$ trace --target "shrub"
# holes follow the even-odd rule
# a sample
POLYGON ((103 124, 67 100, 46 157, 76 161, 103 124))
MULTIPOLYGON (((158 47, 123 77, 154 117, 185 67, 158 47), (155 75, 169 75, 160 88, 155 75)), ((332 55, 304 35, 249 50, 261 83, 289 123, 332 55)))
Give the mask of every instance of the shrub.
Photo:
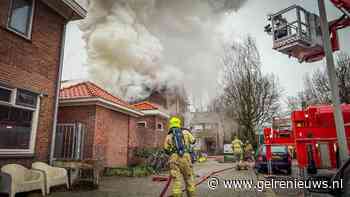
POLYGON ((135 149, 135 156, 142 158, 147 158, 153 154, 159 151, 161 151, 161 149, 157 148, 137 148, 139 149, 135 149))
POLYGON ((150 167, 152 170, 152 172, 158 173, 160 172, 168 169, 168 161, 169 157, 165 152, 163 149, 155 148, 144 148, 142 149, 136 149, 135 151, 135 155, 138 157, 146 159, 145 161, 145 165, 150 167))
POLYGON ((105 173, 105 176, 120 176, 131 177, 133 174, 131 169, 127 167, 125 168, 108 168, 105 173))
POLYGON ((153 174, 153 169, 151 167, 147 166, 137 166, 133 168, 133 176, 138 177, 148 176, 152 174, 153 174))

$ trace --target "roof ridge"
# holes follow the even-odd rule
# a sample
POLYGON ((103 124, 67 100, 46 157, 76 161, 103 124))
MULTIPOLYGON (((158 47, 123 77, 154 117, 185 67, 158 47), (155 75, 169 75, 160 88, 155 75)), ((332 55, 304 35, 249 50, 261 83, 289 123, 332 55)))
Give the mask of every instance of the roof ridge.
POLYGON ((76 84, 69 85, 65 87, 60 88, 60 90, 70 89, 71 88, 79 86, 87 82, 88 81, 81 81, 83 82, 74 83, 76 84))
POLYGON ((142 104, 147 102, 145 101, 140 101, 142 102, 138 102, 131 105, 137 105, 142 104))
POLYGON ((153 106, 157 106, 158 108, 158 104, 148 101, 143 101, 139 102, 132 105, 145 104, 143 103, 148 104, 149 104, 153 106))
POLYGON ((144 104, 149 105, 152 107, 156 107, 151 103, 146 101, 141 101, 143 102, 139 102, 132 105, 135 106, 146 105, 144 104))
MULTIPOLYGON (((103 92, 116 99, 117 99, 125 104, 130 105, 130 104, 122 99, 118 96, 113 95, 113 94, 108 91, 104 89, 98 85, 90 81, 87 81, 86 83, 91 85, 94 86, 99 89, 103 92)), ((99 96, 94 94, 92 90, 90 90, 90 87, 88 85, 88 90, 92 92, 93 97, 94 96, 99 96)))
POLYGON ((162 108, 161 106, 156 103, 155 103, 148 101, 143 101, 139 102, 131 105, 134 106, 136 108, 143 110, 151 110, 149 109, 157 110, 161 110, 162 108))
POLYGON ((93 82, 89 81, 86 81, 68 86, 65 87, 60 89, 60 99, 79 98, 83 97, 87 98, 88 97, 101 99, 105 101, 114 103, 120 106, 122 106, 132 110, 139 111, 136 107, 132 106, 131 104, 119 97, 114 95, 96 84, 93 82))

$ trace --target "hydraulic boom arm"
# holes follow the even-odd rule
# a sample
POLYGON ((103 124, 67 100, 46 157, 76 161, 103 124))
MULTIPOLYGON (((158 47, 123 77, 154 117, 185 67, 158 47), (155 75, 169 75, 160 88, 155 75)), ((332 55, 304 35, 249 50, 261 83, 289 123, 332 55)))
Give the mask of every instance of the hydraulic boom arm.
MULTIPOLYGON (((350 26, 350 0, 330 0, 334 5, 336 7, 342 12, 344 13, 343 16, 338 19, 335 20, 330 22, 329 25, 331 37, 332 50, 334 51, 338 51, 340 49, 339 46, 337 30, 343 29, 350 26)), ((305 61, 310 62, 308 61, 315 59, 315 60, 322 59, 325 55, 323 50, 322 52, 314 53, 311 52, 310 55, 309 55, 305 57, 305 61)))

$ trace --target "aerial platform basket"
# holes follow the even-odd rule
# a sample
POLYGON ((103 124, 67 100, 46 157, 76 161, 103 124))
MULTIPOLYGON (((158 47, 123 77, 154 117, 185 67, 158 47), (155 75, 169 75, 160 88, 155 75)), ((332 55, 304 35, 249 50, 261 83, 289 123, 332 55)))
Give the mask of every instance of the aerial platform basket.
POLYGON ((270 23, 265 27, 265 31, 270 34, 273 38, 273 49, 274 49, 291 57, 297 58, 301 63, 302 61, 311 62, 319 60, 324 56, 316 54, 323 54, 323 49, 322 34, 320 26, 320 21, 319 17, 315 14, 309 12, 300 6, 294 5, 285 9, 274 14, 269 15, 268 21, 269 19, 270 23))

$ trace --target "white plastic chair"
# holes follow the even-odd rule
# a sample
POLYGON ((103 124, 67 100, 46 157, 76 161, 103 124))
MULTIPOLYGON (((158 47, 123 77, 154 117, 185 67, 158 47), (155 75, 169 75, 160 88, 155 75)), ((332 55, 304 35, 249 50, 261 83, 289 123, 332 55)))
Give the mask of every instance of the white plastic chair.
POLYGON ((11 178, 10 184, 11 184, 9 192, 9 197, 15 197, 15 194, 21 192, 27 192, 37 190, 41 190, 43 196, 45 196, 45 186, 44 173, 36 170, 28 169, 26 167, 16 164, 7 164, 1 168, 1 172, 4 173, 8 174, 11 178))
POLYGON ((50 188, 54 186, 62 185, 66 185, 68 189, 69 188, 69 184, 68 180, 67 171, 66 169, 57 167, 53 167, 45 163, 41 162, 36 162, 32 164, 32 168, 38 170, 43 171, 45 175, 46 181, 46 190, 48 195, 50 192, 50 188))

